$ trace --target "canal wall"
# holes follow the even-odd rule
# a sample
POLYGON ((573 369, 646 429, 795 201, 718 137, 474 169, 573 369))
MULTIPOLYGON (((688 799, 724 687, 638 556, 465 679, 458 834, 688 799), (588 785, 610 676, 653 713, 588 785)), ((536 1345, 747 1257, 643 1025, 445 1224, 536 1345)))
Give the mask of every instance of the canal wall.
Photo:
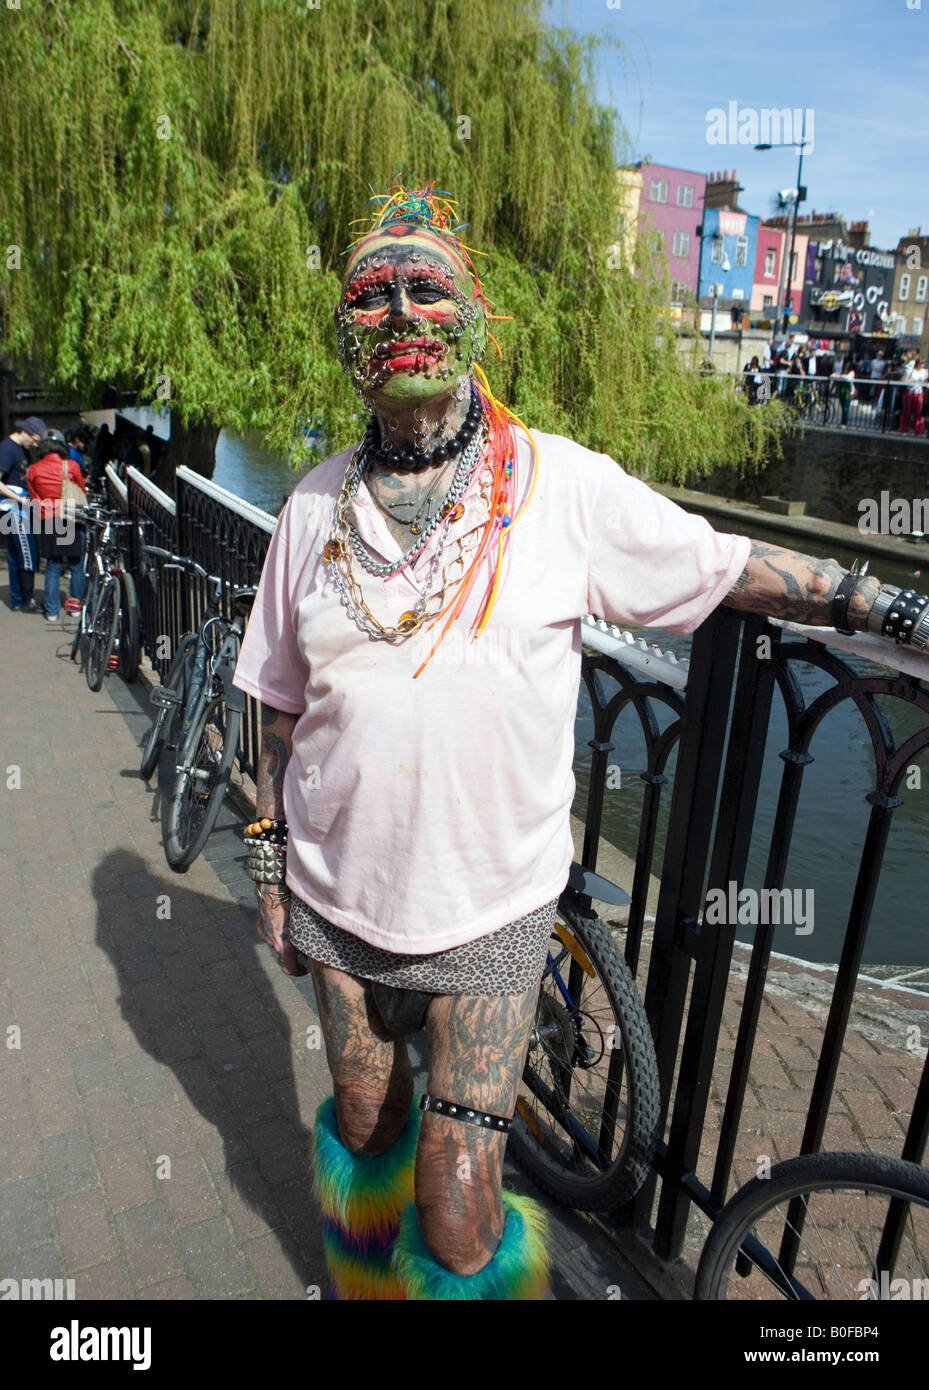
MULTIPOLYGON (((929 517, 929 441, 902 436, 898 433, 871 433, 818 426, 785 441, 783 456, 757 473, 742 477, 730 468, 720 468, 703 478, 690 480, 689 489, 759 506, 765 496, 802 504, 806 515, 846 526, 857 532, 863 499, 879 500, 882 490, 893 498, 926 500, 926 513, 929 517)), ((910 529, 928 529, 917 524, 910 529)))

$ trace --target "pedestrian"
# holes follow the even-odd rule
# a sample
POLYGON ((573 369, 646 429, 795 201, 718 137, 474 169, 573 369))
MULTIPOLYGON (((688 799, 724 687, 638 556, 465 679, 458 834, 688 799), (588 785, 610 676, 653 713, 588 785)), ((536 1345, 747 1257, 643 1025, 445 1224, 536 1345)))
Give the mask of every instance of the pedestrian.
POLYGON ((314 1168, 330 1274, 337 1297, 494 1300, 543 1297, 547 1263, 543 1219, 536 1203, 501 1191, 504 1148, 535 1015, 556 905, 572 860, 573 733, 581 659, 580 620, 588 610, 621 625, 692 632, 720 603, 788 620, 862 630, 875 619, 880 581, 746 537, 719 534, 601 455, 559 436, 531 431, 496 398, 478 364, 487 344, 489 307, 468 251, 450 229, 453 209, 428 187, 413 193, 395 186, 348 255, 336 317, 339 359, 371 413, 363 441, 325 461, 298 483, 277 521, 236 670, 234 684, 262 702, 256 821, 247 827, 250 873, 258 885, 258 929, 288 974, 302 974, 299 951, 311 965, 335 1096, 316 1115, 314 1168), (424 1025, 429 1046, 428 1092, 416 1107, 405 1036, 424 1025))
POLYGON ((44 588, 44 612, 47 623, 58 623, 61 608, 60 583, 63 565, 69 566, 69 611, 78 611, 84 588, 82 557, 84 528, 80 525, 76 513, 68 507, 64 494, 69 491, 68 482, 78 489, 81 496, 87 495, 80 467, 70 456, 64 436, 60 431, 50 430, 38 446, 41 456, 27 471, 28 494, 39 502, 40 521, 37 541, 39 557, 46 560, 44 588))
POLYGON ((29 450, 35 447, 47 433, 46 424, 38 417, 32 416, 17 423, 9 436, 0 442, 0 495, 14 504, 8 509, 9 523, 7 557, 10 591, 10 606, 13 611, 35 612, 38 606, 34 598, 34 585, 38 564, 36 541, 31 528, 26 475, 30 460, 29 450))
POLYGON ((871 396, 874 412, 880 411, 884 395, 883 386, 888 364, 881 348, 870 364, 871 396))
POLYGON ((100 427, 95 440, 92 455, 93 460, 92 469, 93 475, 96 481, 102 481, 107 465, 111 463, 116 455, 112 435, 108 424, 104 422, 100 427))
POLYGON ((841 421, 840 428, 847 428, 849 420, 851 399, 855 393, 854 380, 854 371, 850 363, 844 371, 841 364, 833 373, 834 389, 841 408, 841 421))
POLYGON ((758 356, 754 355, 748 363, 743 367, 744 387, 747 394, 749 407, 757 402, 763 378, 761 370, 761 366, 758 356))
POLYGON ((905 384, 900 430, 903 434, 907 434, 912 426, 914 435, 921 436, 925 430, 924 410, 925 388, 929 373, 922 359, 917 358, 913 363, 905 384))

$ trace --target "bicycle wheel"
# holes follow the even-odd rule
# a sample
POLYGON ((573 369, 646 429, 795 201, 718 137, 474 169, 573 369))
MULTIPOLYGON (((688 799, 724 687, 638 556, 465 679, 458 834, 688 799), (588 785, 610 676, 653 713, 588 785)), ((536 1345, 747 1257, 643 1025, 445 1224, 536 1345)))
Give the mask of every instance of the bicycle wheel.
POLYGON ((237 749, 241 714, 238 710, 228 710, 224 696, 220 695, 211 698, 206 702, 196 726, 184 743, 184 751, 192 750, 183 767, 179 770, 171 798, 165 848, 167 862, 175 870, 184 871, 200 854, 211 832, 224 797, 237 749))
POLYGON ((645 1182, 657 1140, 659 1113, 658 1069, 650 1030, 632 974, 608 931, 596 915, 577 909, 563 894, 556 921, 510 1137, 511 1153, 537 1183, 558 1200, 580 1210, 605 1210, 629 1201, 645 1182))
POLYGON ((176 733, 183 713, 188 687, 188 655, 196 640, 195 634, 187 634, 179 645, 163 685, 152 691, 152 703, 159 706, 143 750, 140 774, 144 780, 148 780, 157 768, 164 745, 176 743, 176 733), (163 704, 158 698, 160 690, 169 696, 163 704))
POLYGON ((72 661, 76 660, 83 640, 87 635, 89 617, 92 613, 96 604, 100 581, 98 570, 94 569, 87 580, 84 597, 82 603, 82 608, 73 640, 70 655, 72 661))
POLYGON ((133 576, 124 570, 119 576, 120 586, 120 613, 118 637, 119 673, 128 684, 137 680, 140 661, 139 605, 133 576))
POLYGON ((864 1299, 929 1298, 929 1170, 914 1163, 878 1155, 855 1153, 808 1154, 773 1166, 770 1177, 752 1179, 725 1205, 715 1222, 699 1261, 694 1297, 703 1300, 746 1300, 765 1299, 857 1301, 864 1299), (899 1234, 886 1229, 892 1223, 899 1223, 899 1234))
POLYGON ((93 692, 99 691, 102 686, 116 638, 119 610, 119 601, 116 583, 112 576, 107 575, 102 581, 94 608, 91 613, 85 674, 89 689, 93 692))

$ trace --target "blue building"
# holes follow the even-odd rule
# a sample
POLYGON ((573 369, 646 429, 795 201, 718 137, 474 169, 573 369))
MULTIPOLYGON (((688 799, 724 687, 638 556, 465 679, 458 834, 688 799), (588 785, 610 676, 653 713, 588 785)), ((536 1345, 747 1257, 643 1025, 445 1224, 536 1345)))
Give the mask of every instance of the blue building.
POLYGON ((760 218, 738 210, 706 207, 703 217, 699 264, 698 297, 701 304, 711 302, 713 284, 723 286, 719 291, 719 307, 734 308, 743 303, 746 313, 750 310, 760 218))

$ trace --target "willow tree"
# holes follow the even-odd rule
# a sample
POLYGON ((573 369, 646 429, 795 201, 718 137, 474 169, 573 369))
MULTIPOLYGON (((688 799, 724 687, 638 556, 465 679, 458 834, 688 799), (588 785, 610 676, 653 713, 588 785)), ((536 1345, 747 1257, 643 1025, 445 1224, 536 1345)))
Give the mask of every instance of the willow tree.
POLYGON ((22 9, 1 11, 0 100, 6 137, 0 195, 0 236, 8 251, 0 272, 0 301, 5 351, 20 365, 82 392, 88 401, 109 381, 172 404, 172 438, 210 444, 219 429, 264 428, 271 446, 291 451, 309 424, 339 448, 358 434, 360 410, 337 366, 332 315, 350 220, 362 215, 369 190, 383 190, 399 171, 410 185, 432 179, 456 195, 469 224, 467 241, 488 253, 481 275, 498 312, 514 316, 496 326, 503 357, 488 364, 493 386, 526 418, 613 453, 629 467, 653 478, 680 478, 728 461, 759 460, 770 432, 766 417, 688 369, 660 315, 660 298, 647 265, 616 267, 611 256, 619 214, 615 168, 623 139, 617 118, 593 100, 594 44, 544 26, 541 0, 167 0, 154 7, 143 0, 21 0, 22 9))

